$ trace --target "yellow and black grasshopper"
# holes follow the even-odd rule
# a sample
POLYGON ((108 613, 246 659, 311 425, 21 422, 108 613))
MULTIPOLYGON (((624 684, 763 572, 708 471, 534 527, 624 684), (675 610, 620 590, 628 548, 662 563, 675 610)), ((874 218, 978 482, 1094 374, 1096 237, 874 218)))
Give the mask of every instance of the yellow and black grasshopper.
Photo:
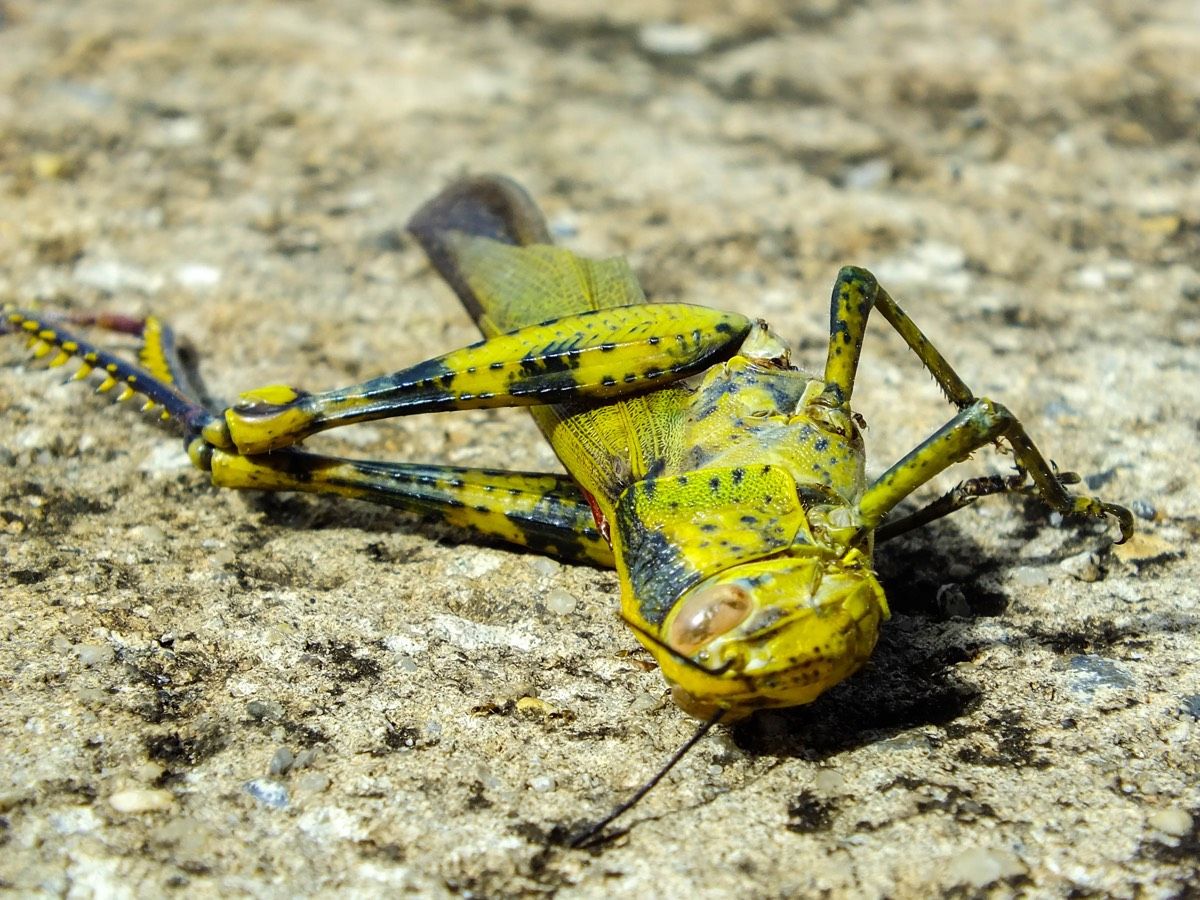
POLYGON ((27 334, 36 356, 82 363, 77 379, 99 370, 104 392, 120 385, 123 398, 137 394, 183 428, 188 455, 219 487, 329 493, 438 514, 450 523, 571 561, 616 567, 621 583, 621 616, 659 664, 678 705, 697 717, 730 721, 758 709, 805 704, 864 665, 889 609, 872 567, 873 544, 997 492, 1036 493, 1053 511, 1118 520, 1122 541, 1133 532, 1127 509, 1065 490, 1078 477, 1054 471, 1007 408, 975 395, 875 279, 865 269, 843 268, 833 289, 828 354, 822 376, 792 366, 787 345, 763 322, 683 303, 649 304, 624 259, 588 260, 553 246, 541 214, 520 186, 502 177, 481 177, 455 183, 416 212, 408 227, 484 333, 481 342, 348 388, 316 394, 280 385, 250 391, 226 410, 206 407, 180 360, 171 331, 157 320, 104 316, 48 317, 6 309, 6 329, 27 334), (297 449, 302 439, 323 429, 374 419, 437 411, 527 405, 569 476, 332 458, 297 449), (865 477, 861 423, 850 404, 867 318, 875 309, 901 334, 958 411, 930 437, 872 482, 865 477), (1015 476, 972 479, 917 513, 895 520, 888 515, 915 489, 984 445, 1000 442, 1012 448, 1015 476), (71 324, 97 325, 141 336, 138 365, 69 333, 71 324))

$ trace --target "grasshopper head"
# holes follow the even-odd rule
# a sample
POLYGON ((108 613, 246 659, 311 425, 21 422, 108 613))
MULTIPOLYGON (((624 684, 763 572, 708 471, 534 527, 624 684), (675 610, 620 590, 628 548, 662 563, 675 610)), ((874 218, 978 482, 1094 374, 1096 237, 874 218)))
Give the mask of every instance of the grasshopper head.
POLYGON ((807 703, 860 668, 874 648, 881 622, 888 614, 885 596, 864 556, 854 550, 841 560, 785 556, 734 566, 695 585, 678 600, 653 640, 644 639, 673 688, 673 701, 692 715, 706 719, 719 709, 726 710, 725 721, 740 718, 759 708, 785 707, 807 703))

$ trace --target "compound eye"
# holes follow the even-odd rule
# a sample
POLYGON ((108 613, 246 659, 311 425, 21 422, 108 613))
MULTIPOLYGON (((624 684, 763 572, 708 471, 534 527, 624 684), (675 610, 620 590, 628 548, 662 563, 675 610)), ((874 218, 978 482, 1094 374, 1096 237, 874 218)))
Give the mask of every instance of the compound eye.
POLYGON ((735 584, 723 584, 704 589, 687 598, 672 621, 666 636, 666 643, 681 655, 688 656, 717 637, 728 632, 746 620, 753 608, 749 592, 735 584))

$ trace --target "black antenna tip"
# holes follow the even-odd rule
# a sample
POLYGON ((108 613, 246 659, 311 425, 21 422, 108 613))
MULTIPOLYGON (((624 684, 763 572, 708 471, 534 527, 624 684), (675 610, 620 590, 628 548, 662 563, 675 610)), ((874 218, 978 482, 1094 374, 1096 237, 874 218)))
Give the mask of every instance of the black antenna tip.
POLYGON ((667 761, 660 769, 628 798, 602 819, 578 832, 570 839, 568 846, 572 849, 596 849, 624 834, 628 833, 629 829, 618 829, 605 835, 604 830, 617 819, 638 804, 713 727, 720 723, 728 711, 721 708, 709 719, 701 724, 696 731, 667 761))

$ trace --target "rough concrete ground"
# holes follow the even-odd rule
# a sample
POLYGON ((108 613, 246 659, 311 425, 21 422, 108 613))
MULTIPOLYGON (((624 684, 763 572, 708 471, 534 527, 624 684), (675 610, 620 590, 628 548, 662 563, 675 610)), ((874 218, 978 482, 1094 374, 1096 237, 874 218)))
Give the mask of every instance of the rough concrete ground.
MULTIPOLYGON (((24 305, 160 313, 196 344, 215 393, 286 380, 317 388, 350 382, 474 339, 470 324, 400 230, 409 211, 459 173, 505 171, 530 187, 566 244, 585 253, 629 255, 653 297, 703 302, 769 318, 812 368, 821 365, 828 289, 841 263, 871 266, 978 391, 1010 403, 1048 453, 1110 499, 1137 505, 1139 537, 1114 550, 1111 529, 1052 522, 1035 502, 988 501, 879 553, 895 615, 869 668, 809 708, 764 716, 708 739, 625 821, 630 833, 595 853, 566 850, 550 838, 619 802, 693 730, 614 614, 615 577, 474 543, 436 523, 348 502, 216 492, 156 425, 41 370, 12 338, 0 342, 0 884, 24 894, 98 895, 515 894, 713 896, 1174 896, 1197 889, 1200 815, 1197 380, 1200 370, 1200 18, 1194 2, 801 3, 550 2, 24 2, 3 3, 0 36, 0 297, 24 305)), ((350 428, 320 446, 371 457, 548 469, 555 463, 524 415, 479 412, 350 428)), ((869 336, 860 392, 876 472, 945 419, 949 411, 899 340, 879 323, 869 336)), ((982 453, 966 471, 1001 471, 1005 459, 982 453)))

